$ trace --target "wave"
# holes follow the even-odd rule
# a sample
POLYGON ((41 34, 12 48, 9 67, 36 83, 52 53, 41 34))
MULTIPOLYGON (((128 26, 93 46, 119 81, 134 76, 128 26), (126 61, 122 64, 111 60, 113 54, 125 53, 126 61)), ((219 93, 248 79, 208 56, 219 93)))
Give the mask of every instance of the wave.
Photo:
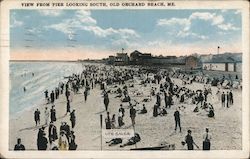
POLYGON ((41 62, 28 62, 22 63, 10 62, 10 86, 11 84, 10 91, 10 116, 18 114, 24 110, 30 109, 36 105, 41 105, 44 100, 44 91, 47 89, 49 92, 57 87, 59 82, 67 80, 63 77, 71 75, 74 73, 80 73, 83 68, 81 64, 77 63, 71 63, 41 62), (24 86, 27 89, 24 93, 24 86), (23 75, 25 69, 26 76, 23 75), (31 75, 34 73, 34 76, 31 75))

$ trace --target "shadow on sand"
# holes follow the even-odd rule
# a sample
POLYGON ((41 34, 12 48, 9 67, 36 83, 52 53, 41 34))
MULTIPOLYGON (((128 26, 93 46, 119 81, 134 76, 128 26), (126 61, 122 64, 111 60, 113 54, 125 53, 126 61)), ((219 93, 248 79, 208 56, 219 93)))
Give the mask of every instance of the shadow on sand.
MULTIPOLYGON (((38 129, 43 127, 47 127, 49 125, 44 124, 42 125, 35 126, 24 128, 19 130, 21 133, 21 131, 30 130, 38 130, 38 129)), ((62 119, 66 117, 67 115, 66 114, 62 116, 57 118, 58 119, 62 119)), ((56 120, 56 122, 57 122, 57 121, 56 120)))
POLYGON ((94 114, 101 114, 107 111, 105 110, 101 111, 94 114))
POLYGON ((44 124, 43 125, 35 126, 24 128, 19 130, 20 132, 26 130, 36 130, 40 128, 48 126, 49 125, 44 124))

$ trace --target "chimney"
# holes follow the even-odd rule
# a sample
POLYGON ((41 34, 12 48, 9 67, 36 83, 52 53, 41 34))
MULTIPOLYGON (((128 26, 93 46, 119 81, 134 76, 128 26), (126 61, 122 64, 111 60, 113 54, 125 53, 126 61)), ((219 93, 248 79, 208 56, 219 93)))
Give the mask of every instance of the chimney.
POLYGON ((219 54, 219 52, 220 46, 218 46, 217 50, 217 54, 219 54))

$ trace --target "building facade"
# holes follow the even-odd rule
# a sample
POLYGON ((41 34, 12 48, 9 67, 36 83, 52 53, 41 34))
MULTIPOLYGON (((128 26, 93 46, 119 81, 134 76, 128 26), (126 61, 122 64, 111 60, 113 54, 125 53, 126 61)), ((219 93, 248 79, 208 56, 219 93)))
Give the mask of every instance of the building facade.
POLYGON ((210 58, 205 61, 203 61, 202 66, 203 70, 213 71, 217 71, 234 72, 242 72, 242 59, 236 54, 237 55, 231 54, 228 55, 226 54, 222 55, 214 55, 210 57, 210 58))

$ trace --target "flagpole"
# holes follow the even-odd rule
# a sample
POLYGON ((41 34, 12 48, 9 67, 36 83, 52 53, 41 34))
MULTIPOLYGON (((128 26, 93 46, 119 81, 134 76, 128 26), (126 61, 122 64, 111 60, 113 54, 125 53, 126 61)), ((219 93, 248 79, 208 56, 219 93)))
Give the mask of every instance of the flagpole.
POLYGON ((101 130, 101 138, 100 136, 101 142, 101 151, 102 149, 102 123, 103 117, 102 119, 102 114, 100 114, 100 118, 101 130))

